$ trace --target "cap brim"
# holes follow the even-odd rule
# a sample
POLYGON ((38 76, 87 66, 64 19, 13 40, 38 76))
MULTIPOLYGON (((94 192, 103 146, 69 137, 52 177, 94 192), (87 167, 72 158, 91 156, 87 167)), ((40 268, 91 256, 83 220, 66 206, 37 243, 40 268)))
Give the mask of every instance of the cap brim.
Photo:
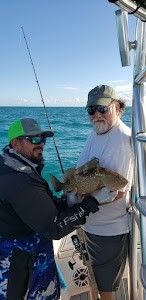
POLYGON ((55 134, 51 131, 45 131, 41 132, 41 134, 42 135, 47 138, 48 137, 53 137, 54 135, 55 134))
POLYGON ((30 136, 41 135, 47 138, 48 137, 53 137, 54 135, 55 134, 51 131, 37 131, 39 130, 31 132, 25 136, 30 136))
POLYGON ((92 99, 91 101, 91 98, 89 102, 88 100, 86 107, 97 105, 102 105, 107 106, 111 103, 112 99, 110 98, 98 98, 96 99, 92 99))

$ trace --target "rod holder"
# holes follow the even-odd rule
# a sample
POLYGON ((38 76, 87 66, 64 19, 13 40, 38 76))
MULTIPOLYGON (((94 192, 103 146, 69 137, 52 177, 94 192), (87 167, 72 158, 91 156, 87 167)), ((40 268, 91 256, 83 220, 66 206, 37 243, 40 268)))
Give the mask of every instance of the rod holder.
POLYGON ((120 54, 121 62, 122 66, 129 66, 130 64, 130 45, 128 39, 128 16, 127 12, 123 11, 120 9, 115 12, 116 16, 117 27, 118 41, 120 54))

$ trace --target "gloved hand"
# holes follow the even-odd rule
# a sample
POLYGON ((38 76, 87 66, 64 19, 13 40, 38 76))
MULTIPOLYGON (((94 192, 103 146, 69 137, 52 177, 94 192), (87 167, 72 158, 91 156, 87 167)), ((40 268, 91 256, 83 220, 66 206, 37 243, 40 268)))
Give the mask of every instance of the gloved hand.
POLYGON ((66 194, 66 198, 68 207, 74 206, 73 205, 81 202, 82 201, 82 197, 78 196, 75 192, 67 192, 66 194))
POLYGON ((105 187, 101 189, 101 190, 93 192, 91 195, 100 203, 98 204, 102 204, 108 202, 112 202, 118 194, 118 191, 111 191, 107 188, 105 187))
POLYGON ((93 213, 97 212, 99 209, 98 207, 99 205, 98 201, 92 196, 90 195, 86 195, 83 199, 80 205, 86 212, 88 215, 92 212, 93 213))

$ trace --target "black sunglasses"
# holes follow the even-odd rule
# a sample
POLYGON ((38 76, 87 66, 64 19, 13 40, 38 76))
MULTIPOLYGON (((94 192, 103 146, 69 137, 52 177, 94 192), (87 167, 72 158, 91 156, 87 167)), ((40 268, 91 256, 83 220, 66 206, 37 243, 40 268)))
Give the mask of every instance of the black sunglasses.
POLYGON ((20 139, 25 139, 31 142, 32 144, 37 145, 42 143, 45 144, 46 142, 46 137, 40 136, 28 136, 24 137, 20 137, 20 139))
POLYGON ((87 107, 86 109, 88 114, 90 115, 94 115, 96 112, 97 111, 102 114, 104 114, 108 112, 109 111, 109 107, 111 104, 111 102, 108 106, 100 105, 96 105, 87 107))

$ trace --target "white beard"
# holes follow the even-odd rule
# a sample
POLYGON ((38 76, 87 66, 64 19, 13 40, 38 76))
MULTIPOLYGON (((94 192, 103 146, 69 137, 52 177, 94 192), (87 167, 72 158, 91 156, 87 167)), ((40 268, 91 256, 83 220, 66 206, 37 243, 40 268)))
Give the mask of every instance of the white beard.
POLYGON ((106 133, 109 129, 109 127, 108 123, 102 122, 96 122, 94 123, 93 124, 94 130, 95 130, 97 134, 102 134, 106 133))

